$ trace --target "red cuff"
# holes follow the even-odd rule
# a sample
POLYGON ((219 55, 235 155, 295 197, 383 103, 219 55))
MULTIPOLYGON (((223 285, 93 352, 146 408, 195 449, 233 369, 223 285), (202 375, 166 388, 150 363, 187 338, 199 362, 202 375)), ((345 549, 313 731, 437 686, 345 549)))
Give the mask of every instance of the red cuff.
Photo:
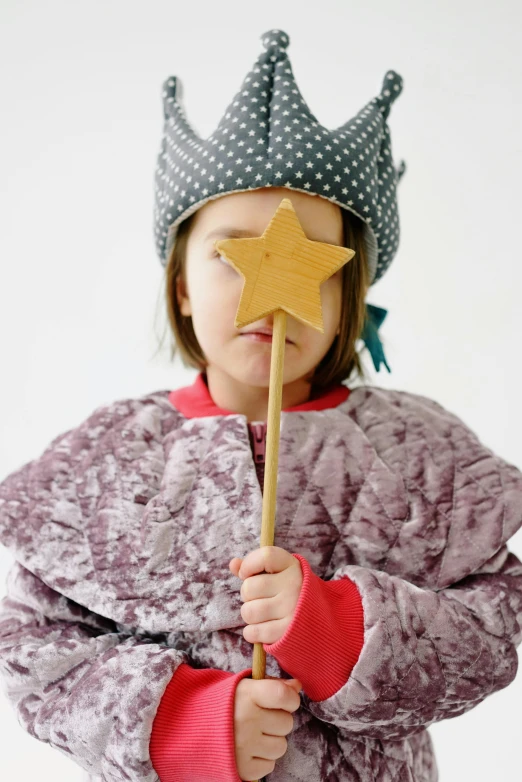
POLYGON ((218 669, 194 669, 183 661, 177 668, 164 693, 154 718, 149 748, 152 764, 162 782, 241 782, 235 761, 234 712, 235 689, 240 680, 252 675, 252 667, 236 674, 218 669))
POLYGON ((325 700, 338 691, 347 681, 359 657, 364 641, 364 617, 361 597, 355 584, 347 577, 326 582, 315 574, 304 557, 294 553, 294 557, 300 561, 303 573, 303 583, 292 621, 281 638, 273 644, 263 644, 264 651, 275 657, 280 666, 293 677, 299 679, 307 696, 314 701, 325 700))

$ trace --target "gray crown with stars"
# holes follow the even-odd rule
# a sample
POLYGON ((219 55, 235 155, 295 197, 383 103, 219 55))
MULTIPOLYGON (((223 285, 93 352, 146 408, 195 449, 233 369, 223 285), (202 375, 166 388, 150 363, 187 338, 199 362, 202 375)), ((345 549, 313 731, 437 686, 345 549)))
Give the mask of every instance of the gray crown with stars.
POLYGON ((399 244, 399 222, 396 188, 406 166, 403 160, 397 170, 393 163, 387 118, 392 104, 402 89, 402 79, 393 69, 386 72, 380 94, 371 100, 351 119, 336 129, 327 129, 319 123, 306 104, 296 84, 286 50, 290 37, 282 30, 272 30, 261 36, 264 48, 215 130, 207 139, 200 138, 188 122, 181 100, 182 94, 180 79, 172 75, 163 82, 164 128, 155 176, 154 230, 156 247, 161 263, 165 266, 181 222, 207 202, 226 194, 273 186, 287 188, 320 196, 356 214, 363 222, 371 285, 382 276, 392 261, 399 244))

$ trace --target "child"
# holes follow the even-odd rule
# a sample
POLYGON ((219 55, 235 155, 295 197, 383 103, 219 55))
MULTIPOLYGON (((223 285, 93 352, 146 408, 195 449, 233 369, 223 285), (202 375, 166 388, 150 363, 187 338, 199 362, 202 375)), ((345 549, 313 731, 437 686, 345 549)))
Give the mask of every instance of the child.
POLYGON ((389 70, 381 94, 339 130, 322 129, 299 96, 287 55, 288 35, 275 29, 262 37, 265 48, 215 132, 202 142, 185 120, 175 77, 164 83, 165 130, 156 173, 155 243, 166 272, 168 317, 185 363, 200 369, 193 385, 102 405, 80 425, 56 437, 41 456, 12 473, 0 484, 0 540, 15 556, 0 609, 0 662, 4 689, 23 727, 32 735, 65 753, 95 780, 222 782, 268 778, 273 781, 433 782, 439 778, 427 725, 466 712, 514 680, 522 631, 522 565, 506 544, 522 524, 522 472, 487 449, 460 419, 424 395, 341 382, 363 372, 355 344, 362 334, 378 370, 385 357, 376 331, 386 311, 364 305, 367 288, 385 272, 398 247, 397 183, 386 118, 403 81, 389 70), (308 239, 354 248, 355 257, 321 287, 324 334, 288 317, 281 424, 275 546, 259 548, 272 315, 239 330, 233 326, 243 280, 215 249, 217 238, 261 235, 283 197, 289 197, 308 239), (252 680, 252 644, 259 641, 267 652, 265 680, 252 680))

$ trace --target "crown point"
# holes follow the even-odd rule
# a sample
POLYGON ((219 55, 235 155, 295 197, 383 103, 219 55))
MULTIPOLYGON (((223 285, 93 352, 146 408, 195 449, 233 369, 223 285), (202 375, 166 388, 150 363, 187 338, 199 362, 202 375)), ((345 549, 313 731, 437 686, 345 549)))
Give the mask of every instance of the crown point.
POLYGON ((165 98, 175 99, 176 95, 177 89, 179 87, 178 80, 176 76, 171 76, 167 79, 163 81, 163 94, 165 98))
POLYGON ((388 70, 384 77, 380 94, 377 98, 377 103, 382 114, 385 120, 387 119, 392 105, 396 98, 401 94, 403 83, 403 79, 398 73, 393 70, 388 70))
POLYGON ((290 42, 289 36, 283 30, 274 29, 265 33, 262 37, 262 41, 264 48, 268 51, 279 49, 286 50, 290 42))
POLYGON ((395 99, 402 92, 403 80, 401 76, 394 70, 387 71, 383 80, 381 95, 386 95, 387 99, 391 97, 390 103, 392 103, 395 99))

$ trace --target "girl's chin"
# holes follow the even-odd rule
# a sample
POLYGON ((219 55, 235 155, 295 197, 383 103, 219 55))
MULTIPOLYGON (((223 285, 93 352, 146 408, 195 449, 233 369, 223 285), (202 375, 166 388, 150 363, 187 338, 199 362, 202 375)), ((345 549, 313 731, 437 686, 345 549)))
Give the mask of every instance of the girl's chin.
MULTIPOLYGON (((249 386, 255 386, 268 388, 270 384, 270 376, 271 368, 270 355, 262 361, 258 355, 257 360, 252 360, 248 361, 244 360, 236 364, 236 371, 233 373, 237 380, 249 386)), ((289 361, 285 361, 283 376, 283 385, 296 382, 305 374, 306 368, 301 371, 289 361)))

